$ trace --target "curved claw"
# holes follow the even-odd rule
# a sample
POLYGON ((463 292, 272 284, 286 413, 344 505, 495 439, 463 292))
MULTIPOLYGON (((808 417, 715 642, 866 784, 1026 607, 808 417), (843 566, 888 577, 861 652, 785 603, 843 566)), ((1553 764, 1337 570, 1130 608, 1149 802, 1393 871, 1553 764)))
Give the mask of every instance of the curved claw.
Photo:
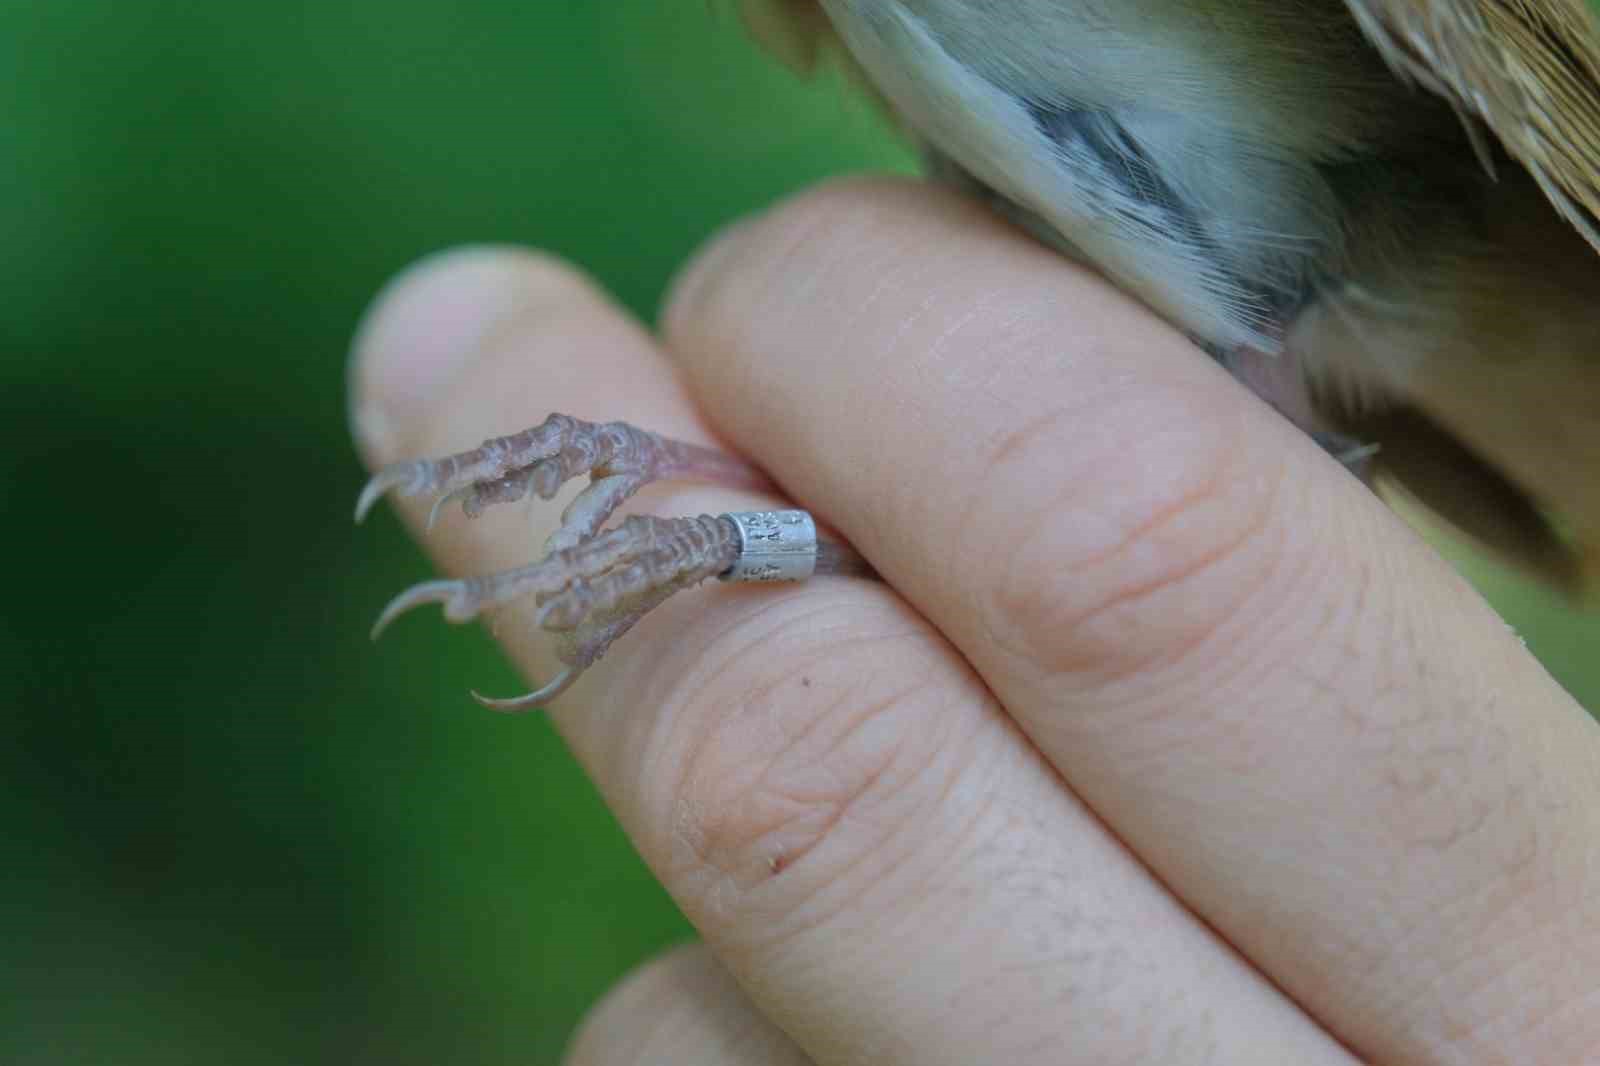
POLYGON ((472 698, 486 708, 503 713, 524 713, 552 700, 564 693, 583 672, 575 667, 567 667, 551 681, 539 689, 518 697, 506 698, 487 697, 474 690, 470 691, 472 698))
POLYGON ((472 486, 468 486, 438 497, 430 509, 425 526, 425 532, 431 532, 439 514, 443 507, 452 502, 470 497, 474 490, 472 486))
POLYGON ((371 630, 370 638, 376 640, 394 619, 406 612, 427 603, 439 603, 445 605, 445 615, 448 620, 458 622, 469 620, 477 613, 466 601, 464 582, 450 580, 437 580, 417 584, 405 590, 393 598, 384 608, 371 630))
POLYGON ((355 522, 360 524, 372 508, 390 489, 399 489, 402 495, 412 495, 422 490, 426 486, 428 465, 425 461, 409 461, 390 465, 379 471, 370 478, 359 495, 354 514, 355 522))

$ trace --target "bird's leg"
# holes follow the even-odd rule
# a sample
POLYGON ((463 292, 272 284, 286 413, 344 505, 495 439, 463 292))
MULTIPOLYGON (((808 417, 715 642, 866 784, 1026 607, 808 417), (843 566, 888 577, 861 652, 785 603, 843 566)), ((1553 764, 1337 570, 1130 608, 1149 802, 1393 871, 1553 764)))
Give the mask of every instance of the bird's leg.
MULTIPOLYGON (((443 504, 458 499, 469 518, 491 506, 535 495, 549 500, 567 480, 587 473, 591 481, 564 513, 561 527, 546 540, 546 557, 531 564, 487 576, 425 582, 404 591, 385 607, 372 631, 375 637, 398 615, 425 603, 441 603, 447 619, 460 623, 529 595, 535 598, 538 624, 561 635, 558 654, 568 668, 548 686, 509 701, 476 697, 487 706, 506 711, 526 710, 556 697, 645 614, 679 590, 730 570, 748 547, 751 526, 726 515, 664 519, 637 515, 602 533, 601 527, 627 498, 650 481, 672 479, 699 480, 736 488, 771 489, 770 481, 753 466, 719 452, 665 438, 621 422, 594 424, 555 413, 538 426, 441 459, 404 462, 380 470, 363 489, 355 511, 358 522, 386 492, 436 497, 429 525, 443 504)), ((830 543, 814 554, 828 573, 871 572, 848 548, 830 543)))

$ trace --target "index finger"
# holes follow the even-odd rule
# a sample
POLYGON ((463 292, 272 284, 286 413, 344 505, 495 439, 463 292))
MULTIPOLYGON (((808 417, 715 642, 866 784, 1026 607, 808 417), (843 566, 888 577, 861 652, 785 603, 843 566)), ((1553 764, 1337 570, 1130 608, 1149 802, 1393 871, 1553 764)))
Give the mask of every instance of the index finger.
POLYGON ((668 341, 718 429, 801 498, 828 500, 829 517, 966 656, 1070 783, 1186 901, 1361 1053, 1401 1061, 1576 1061, 1600 1046, 1600 732, 1469 588, 1350 476, 1155 318, 1099 280, 948 195, 902 182, 835 185, 738 231, 683 280, 667 319, 668 341))

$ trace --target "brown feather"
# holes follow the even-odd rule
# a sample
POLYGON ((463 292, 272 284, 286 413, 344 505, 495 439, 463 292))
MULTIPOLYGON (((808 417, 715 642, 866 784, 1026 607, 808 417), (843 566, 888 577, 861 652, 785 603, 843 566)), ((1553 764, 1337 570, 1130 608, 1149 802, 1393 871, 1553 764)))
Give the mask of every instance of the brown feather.
POLYGON ((832 26, 817 0, 737 0, 737 9, 746 28, 758 45, 798 73, 807 74, 815 69, 823 54, 836 40, 832 26))
POLYGON ((1459 109, 1483 120, 1505 146, 1527 168, 1562 215, 1600 251, 1600 22, 1586 0, 1345 0, 1358 21, 1396 71, 1450 97, 1459 109))
POLYGON ((837 66, 855 87, 880 106, 893 127, 903 133, 910 134, 900 123, 899 118, 843 44, 819 0, 735 0, 738 13, 747 31, 758 46, 796 73, 805 76, 815 73, 825 60, 837 66))

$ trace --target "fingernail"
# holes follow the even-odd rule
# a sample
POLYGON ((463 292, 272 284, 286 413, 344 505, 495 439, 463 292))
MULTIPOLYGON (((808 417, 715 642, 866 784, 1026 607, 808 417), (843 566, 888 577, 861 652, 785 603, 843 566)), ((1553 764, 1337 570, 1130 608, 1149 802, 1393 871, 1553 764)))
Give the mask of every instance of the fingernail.
POLYGON ((550 261, 537 253, 507 246, 466 246, 431 254, 406 269, 384 286, 362 317, 353 340, 347 378, 350 426, 356 445, 369 464, 381 465, 406 456, 408 428, 418 424, 430 406, 438 404, 454 382, 507 322, 528 308, 530 298, 530 274, 548 272, 550 261))

